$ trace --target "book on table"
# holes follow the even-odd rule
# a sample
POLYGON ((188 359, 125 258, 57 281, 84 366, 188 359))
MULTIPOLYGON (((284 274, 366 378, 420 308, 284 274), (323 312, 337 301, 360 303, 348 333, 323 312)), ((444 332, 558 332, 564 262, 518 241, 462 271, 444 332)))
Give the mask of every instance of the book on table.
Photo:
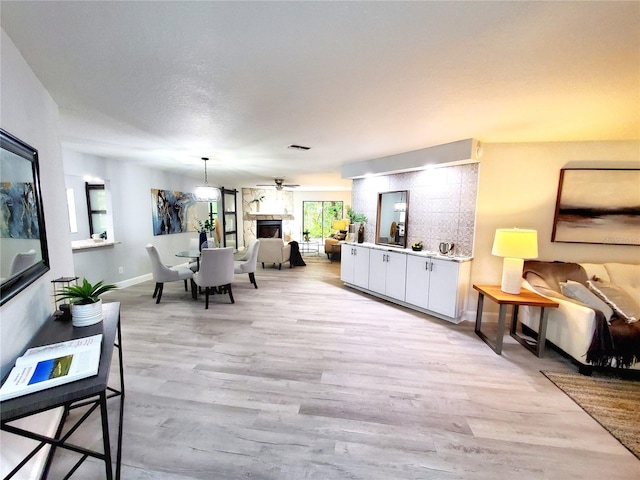
POLYGON ((96 375, 98 373, 101 351, 102 334, 96 335, 29 349, 20 357, 16 361, 15 365, 0 389, 0 401, 6 400, 96 375))

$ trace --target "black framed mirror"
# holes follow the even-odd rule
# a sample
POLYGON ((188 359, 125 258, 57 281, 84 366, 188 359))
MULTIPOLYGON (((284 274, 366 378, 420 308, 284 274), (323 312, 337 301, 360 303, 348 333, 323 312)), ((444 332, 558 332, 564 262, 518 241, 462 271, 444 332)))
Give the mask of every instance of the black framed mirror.
POLYGON ((392 246, 402 248, 407 248, 407 233, 409 214, 409 192, 405 190, 395 191, 379 193, 378 202, 376 232, 376 244, 392 246))
POLYGON ((49 261, 39 179, 38 151, 4 130, 0 130, 0 305, 5 303, 49 270, 49 261))

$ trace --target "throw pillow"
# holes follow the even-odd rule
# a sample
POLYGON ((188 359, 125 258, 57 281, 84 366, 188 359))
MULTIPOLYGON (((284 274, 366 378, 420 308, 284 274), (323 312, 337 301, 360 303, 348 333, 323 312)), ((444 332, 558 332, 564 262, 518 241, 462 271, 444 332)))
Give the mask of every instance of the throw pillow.
POLYGON ((589 280, 587 283, 589 288, 593 292, 606 303, 621 317, 629 323, 636 322, 640 316, 640 307, 632 297, 620 287, 612 283, 593 281, 589 280))
POLYGON ((578 301, 593 309, 601 311, 604 314, 608 324, 613 314, 613 309, 609 306, 601 299, 584 285, 578 282, 567 280, 569 281, 560 283, 562 293, 567 297, 578 301))

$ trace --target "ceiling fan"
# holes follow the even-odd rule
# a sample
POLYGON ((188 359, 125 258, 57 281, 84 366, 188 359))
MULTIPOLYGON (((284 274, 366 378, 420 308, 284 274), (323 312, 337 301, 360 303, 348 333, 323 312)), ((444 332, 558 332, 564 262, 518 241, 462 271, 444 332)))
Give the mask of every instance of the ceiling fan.
POLYGON ((283 188, 295 188, 301 186, 297 184, 284 184, 284 179, 282 178, 275 178, 274 180, 274 184, 257 184, 258 187, 268 187, 275 186, 276 190, 283 190, 283 188))

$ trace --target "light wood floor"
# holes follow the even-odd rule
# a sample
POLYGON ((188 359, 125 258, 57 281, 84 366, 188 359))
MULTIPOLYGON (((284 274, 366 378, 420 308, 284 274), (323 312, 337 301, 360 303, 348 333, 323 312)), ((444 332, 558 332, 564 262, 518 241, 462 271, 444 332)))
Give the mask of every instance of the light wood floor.
MULTIPOLYGON (((237 276, 233 285, 236 304, 228 304, 228 296, 216 296, 207 311, 202 297, 194 302, 179 281, 165 286, 161 305, 152 300, 152 281, 112 293, 104 301, 121 301, 126 392, 122 479, 200 479, 536 479, 640 479, 640 461, 538 371, 564 371, 576 369, 553 351, 541 360, 507 336, 502 356, 498 356, 474 334, 472 322, 454 325, 376 299, 343 286, 339 280, 339 263, 324 262, 291 269, 257 271, 258 291, 249 284, 247 275, 237 276)), ((104 478, 100 462, 88 462, 73 478, 104 478)), ((58 452, 52 478, 62 478, 60 472, 71 465, 70 455, 58 452)), ((94 433, 76 432, 83 444, 100 444, 99 428, 94 433)))

